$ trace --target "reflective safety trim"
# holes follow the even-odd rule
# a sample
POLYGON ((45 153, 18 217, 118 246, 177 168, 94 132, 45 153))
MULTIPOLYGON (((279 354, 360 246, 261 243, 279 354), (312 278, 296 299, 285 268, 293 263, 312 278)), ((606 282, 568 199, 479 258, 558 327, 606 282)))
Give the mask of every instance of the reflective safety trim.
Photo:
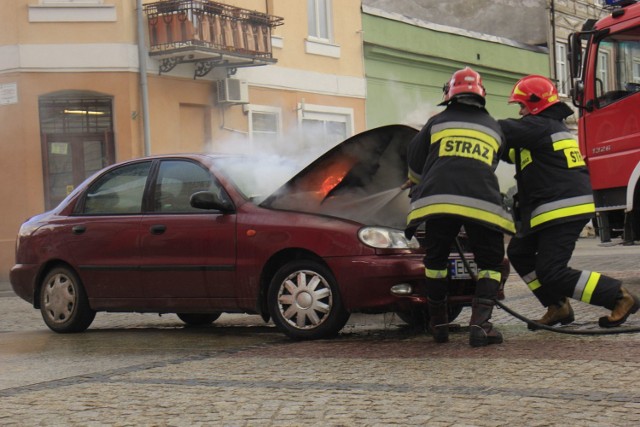
POLYGON ((425 276, 430 279, 439 279, 446 278, 448 274, 448 270, 447 269, 441 270, 436 270, 425 268, 425 276))
MULTIPOLYGON (((556 140, 553 144, 554 151, 563 151, 567 161, 567 167, 572 168, 586 166, 578 145, 578 142, 574 139, 572 135, 564 133, 569 138, 556 140)), ((559 137, 561 134, 554 134, 559 137)))
POLYGON ((501 272, 492 270, 482 270, 478 272, 478 279, 489 279, 494 280, 499 282, 501 279, 501 272))
POLYGON ((537 278, 527 283, 528 288, 532 291, 534 291, 540 288, 541 287, 541 283, 540 282, 537 278))
POLYGON ((443 122, 432 126, 431 131, 432 135, 439 132, 443 131, 447 129, 465 129, 474 130, 486 134, 496 141, 499 145, 502 140, 500 134, 491 128, 481 124, 476 123, 453 121, 443 122))
POLYGON ((411 169, 409 169, 408 174, 408 179, 415 184, 419 183, 421 178, 421 175, 415 172, 411 169))
POLYGON ((528 283, 532 281, 537 279, 537 274, 534 269, 534 271, 531 272, 523 276, 522 275, 522 279, 526 282, 524 283, 528 283))
POLYGON ((434 214, 448 214, 457 215, 493 224, 511 233, 515 233, 515 227, 511 216, 502 206, 485 201, 468 197, 452 195, 439 195, 422 198, 417 200, 411 204, 411 211, 408 216, 407 220, 409 223, 414 220, 434 214))
POLYGON ((596 272, 583 271, 574 289, 573 298, 582 301, 586 303, 590 303, 593 293, 599 281, 601 274, 596 272))
POLYGON ((551 135, 551 139, 553 143, 555 143, 559 141, 573 139, 575 142, 575 135, 570 132, 562 131, 564 132, 557 132, 551 135))
POLYGON ((454 143, 456 138, 473 139, 477 140, 482 143, 486 144, 495 152, 499 151, 500 146, 499 142, 493 137, 484 132, 476 130, 455 128, 448 128, 450 129, 445 129, 436 133, 432 133, 431 138, 431 144, 436 143, 445 138, 450 139, 454 139, 454 143))
POLYGON ((530 224, 533 227, 552 220, 589 213, 595 213, 595 207, 592 194, 564 199, 541 205, 532 212, 530 224))
POLYGON ((579 148, 578 143, 575 139, 563 139, 565 140, 560 140, 553 143, 554 152, 555 151, 563 150, 569 148, 579 148))

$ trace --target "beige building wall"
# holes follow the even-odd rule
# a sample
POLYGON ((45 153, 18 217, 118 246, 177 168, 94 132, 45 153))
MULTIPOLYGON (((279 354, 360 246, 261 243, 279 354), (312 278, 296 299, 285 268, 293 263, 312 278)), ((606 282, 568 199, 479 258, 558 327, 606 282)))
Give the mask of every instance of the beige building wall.
MULTIPOLYGON (((138 57, 135 0, 73 0, 64 5, 46 0, 1 0, 0 5, 0 180, 0 196, 3 220, 0 224, 0 280, 7 280, 9 269, 13 265, 15 237, 21 223, 29 217, 45 210, 43 159, 38 102, 42 96, 71 91, 85 91, 112 98, 115 162, 144 155, 144 135, 138 57)), ((300 131, 303 120, 310 117, 345 117, 348 136, 366 129, 364 104, 366 93, 362 57, 360 0, 334 0, 331 21, 333 32, 331 39, 320 42, 308 38, 306 0, 237 0, 224 3, 282 17, 285 24, 272 29, 273 55, 278 63, 261 66, 240 68, 230 77, 247 80, 249 88, 249 104, 217 104, 216 82, 228 76, 227 70, 218 67, 204 77, 194 78, 194 64, 182 64, 167 73, 159 73, 160 62, 153 57, 147 59, 148 76, 150 148, 152 154, 186 151, 227 150, 226 141, 232 141, 234 149, 251 150, 262 149, 252 136, 250 118, 253 111, 277 112, 280 116, 281 150, 290 153, 296 144, 308 149, 313 142, 300 131)))

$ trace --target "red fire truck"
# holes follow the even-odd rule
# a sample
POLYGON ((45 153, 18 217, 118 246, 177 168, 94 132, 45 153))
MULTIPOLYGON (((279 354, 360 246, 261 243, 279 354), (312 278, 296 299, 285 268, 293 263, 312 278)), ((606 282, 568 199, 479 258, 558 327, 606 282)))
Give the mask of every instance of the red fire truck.
POLYGON ((581 31, 569 35, 569 61, 571 73, 573 102, 579 110, 578 131, 581 150, 589 168, 594 194, 601 242, 610 241, 611 237, 622 237, 624 244, 631 244, 640 237, 640 4, 632 0, 604 0, 611 14, 599 20, 587 20, 581 31))

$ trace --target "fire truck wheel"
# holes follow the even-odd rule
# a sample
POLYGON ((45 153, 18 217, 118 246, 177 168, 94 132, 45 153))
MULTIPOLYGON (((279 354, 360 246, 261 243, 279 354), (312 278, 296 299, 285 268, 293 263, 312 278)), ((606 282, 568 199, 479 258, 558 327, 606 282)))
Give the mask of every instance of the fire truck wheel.
POLYGON ((275 274, 270 284, 267 297, 267 301, 270 314, 276 326, 291 339, 306 340, 324 338, 336 335, 344 326, 349 318, 349 314, 343 306, 337 283, 330 270, 318 262, 311 260, 296 260, 283 265, 275 274))

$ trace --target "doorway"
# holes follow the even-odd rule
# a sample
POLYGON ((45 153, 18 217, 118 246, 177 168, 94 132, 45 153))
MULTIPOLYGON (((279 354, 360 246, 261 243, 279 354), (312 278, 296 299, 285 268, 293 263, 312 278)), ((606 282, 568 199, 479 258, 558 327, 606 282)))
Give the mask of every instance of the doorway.
POLYGON ((86 178, 115 161, 115 153, 113 133, 112 98, 93 94, 74 93, 44 96, 40 98, 39 103, 45 205, 46 210, 54 208, 86 178))

